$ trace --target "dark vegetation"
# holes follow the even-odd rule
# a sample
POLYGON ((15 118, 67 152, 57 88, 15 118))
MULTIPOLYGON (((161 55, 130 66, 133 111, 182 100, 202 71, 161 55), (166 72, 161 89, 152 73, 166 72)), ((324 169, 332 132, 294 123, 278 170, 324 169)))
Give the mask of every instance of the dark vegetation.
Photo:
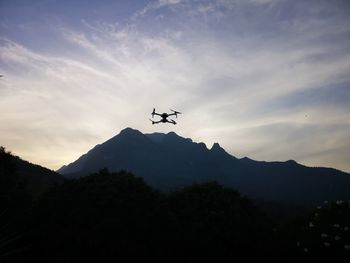
POLYGON ((40 168, 42 181, 51 182, 46 176, 58 176, 59 180, 46 185, 46 190, 36 191, 36 187, 27 187, 33 174, 28 174, 26 180, 18 169, 19 159, 1 148, 0 155, 0 262, 70 262, 97 261, 95 262, 150 260, 154 262, 196 262, 200 260, 220 262, 224 261, 245 262, 262 260, 270 262, 292 262, 309 260, 323 262, 346 262, 350 257, 350 203, 346 201, 324 203, 314 209, 304 210, 300 213, 287 212, 288 206, 252 201, 233 189, 225 187, 215 182, 204 182, 166 193, 155 190, 146 184, 143 179, 124 171, 112 173, 105 169, 97 173, 77 179, 64 181, 56 174, 45 174, 40 168))

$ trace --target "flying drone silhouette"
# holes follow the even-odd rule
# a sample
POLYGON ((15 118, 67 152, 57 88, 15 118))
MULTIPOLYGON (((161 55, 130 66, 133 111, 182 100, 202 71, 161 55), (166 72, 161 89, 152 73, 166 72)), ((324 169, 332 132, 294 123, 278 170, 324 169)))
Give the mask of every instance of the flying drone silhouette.
POLYGON ((155 112, 155 108, 153 108, 153 110, 151 114, 153 119, 155 115, 161 117, 161 120, 157 121, 155 121, 151 119, 150 120, 154 126, 154 124, 163 123, 171 123, 175 125, 176 123, 175 121, 171 119, 170 120, 166 119, 171 116, 175 116, 177 119, 177 115, 182 113, 171 109, 169 110, 173 112, 174 113, 164 113, 160 114, 155 112))

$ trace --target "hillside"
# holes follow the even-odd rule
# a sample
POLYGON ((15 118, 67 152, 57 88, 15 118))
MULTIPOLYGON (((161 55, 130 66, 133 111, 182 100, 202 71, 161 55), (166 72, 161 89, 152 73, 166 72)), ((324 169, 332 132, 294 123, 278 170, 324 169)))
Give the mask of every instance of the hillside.
POLYGON ((271 162, 257 161, 247 158, 239 159, 229 154, 216 142, 210 150, 204 143, 195 143, 190 139, 179 136, 173 132, 166 134, 157 133, 145 134, 130 128, 122 130, 119 134, 103 143, 98 145, 72 163, 59 169, 58 172, 68 178, 75 178, 87 175, 106 167, 111 171, 127 170, 144 178, 147 183, 159 189, 168 190, 188 185, 194 182, 217 181, 224 185, 238 190, 243 194, 253 198, 259 198, 264 200, 309 205, 314 205, 325 200, 350 199, 350 175, 341 171, 330 168, 318 168, 306 167, 291 160, 284 162, 271 162))
POLYGON ((61 175, 53 171, 38 165, 29 162, 24 160, 17 156, 15 156, 8 152, 2 147, 0 147, 0 192, 3 193, 7 192, 14 188, 19 189, 19 188, 23 191, 32 196, 36 196, 46 191, 50 188, 56 185, 62 184, 65 179, 61 175))

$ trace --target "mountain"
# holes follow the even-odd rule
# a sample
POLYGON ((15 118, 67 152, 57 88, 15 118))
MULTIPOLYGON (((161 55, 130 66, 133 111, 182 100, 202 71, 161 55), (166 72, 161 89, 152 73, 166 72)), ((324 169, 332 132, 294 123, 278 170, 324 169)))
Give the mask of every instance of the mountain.
POLYGON ((265 200, 308 205, 313 205, 327 200, 350 199, 350 174, 331 168, 313 168, 304 166, 292 160, 284 162, 272 162, 256 161, 246 157, 239 159, 229 154, 216 142, 209 150, 204 143, 195 143, 190 139, 181 137, 173 132, 166 134, 159 133, 145 134, 127 127, 116 136, 101 144, 96 146, 91 150, 72 163, 59 169, 58 172, 68 178, 80 177, 97 171, 103 168, 107 168, 112 171, 126 170, 144 178, 146 182, 155 187, 162 189, 172 189, 188 185, 194 182, 215 181, 238 190, 244 195, 265 200))
POLYGON ((38 165, 31 163, 11 154, 11 153, 5 151, 4 147, 0 147, 0 189, 2 193, 7 192, 12 189, 18 189, 19 188, 24 191, 29 195, 36 196, 46 191, 53 186, 61 184, 65 180, 63 176, 53 171, 38 165))

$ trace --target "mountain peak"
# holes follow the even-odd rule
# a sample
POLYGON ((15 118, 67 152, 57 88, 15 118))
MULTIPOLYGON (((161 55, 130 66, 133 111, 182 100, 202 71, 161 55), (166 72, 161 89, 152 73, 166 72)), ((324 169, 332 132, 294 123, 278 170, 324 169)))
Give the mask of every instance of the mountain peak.
POLYGON ((166 134, 168 136, 177 137, 181 137, 174 132, 172 131, 166 134))
POLYGON ((180 136, 174 132, 170 132, 166 134, 164 138, 169 142, 177 142, 175 143, 184 142, 191 142, 192 144, 192 139, 188 138, 185 138, 180 136))
POLYGON ((140 138, 146 136, 143 133, 138 130, 131 128, 130 129, 129 127, 122 130, 121 131, 116 137, 122 139, 132 140, 134 138, 140 138))
POLYGON ((224 149, 218 144, 220 143, 215 142, 212 147, 211 150, 212 151, 224 151, 224 149))
POLYGON ((119 135, 128 135, 135 134, 133 135, 137 134, 140 135, 138 134, 142 134, 141 132, 135 129, 128 127, 122 130, 121 131, 119 135))
MULTIPOLYGON (((219 143, 216 142, 216 144, 215 142, 210 150, 212 153, 222 155, 229 156, 229 155, 219 144, 219 143)), ((230 155, 232 157, 234 156, 232 156, 230 155)))
MULTIPOLYGON (((137 141, 144 140, 144 138, 146 138, 144 134, 137 130, 129 127, 120 131, 120 133, 116 135, 102 144, 103 145, 98 145, 99 147, 109 145, 110 147, 114 147, 113 145, 116 143, 126 142, 129 143, 131 142, 134 143, 137 141)), ((97 146, 93 149, 94 150, 97 146)))

